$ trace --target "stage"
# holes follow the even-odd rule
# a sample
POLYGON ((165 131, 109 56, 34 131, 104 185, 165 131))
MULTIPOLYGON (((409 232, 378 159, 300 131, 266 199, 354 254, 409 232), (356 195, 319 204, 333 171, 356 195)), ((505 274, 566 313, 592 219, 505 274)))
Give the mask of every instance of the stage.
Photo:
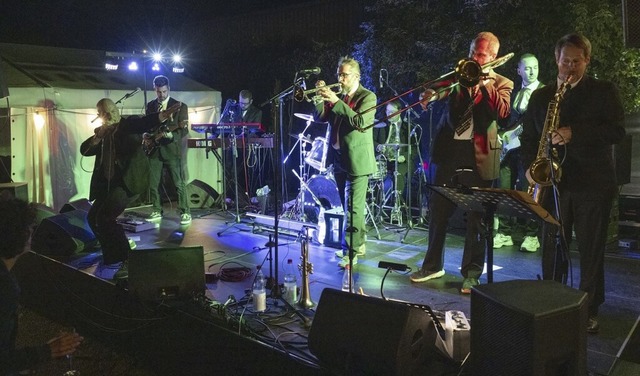
MULTIPOLYGON (((151 374, 163 375, 250 374, 334 374, 308 348, 308 335, 324 289, 341 289, 343 270, 337 266, 336 248, 309 242, 309 258, 313 271, 308 275, 310 300, 315 304, 313 308, 293 310, 280 300, 268 298, 266 313, 256 313, 246 294, 250 289, 256 265, 262 265, 267 277, 274 277, 277 268, 279 283, 283 283, 283 267, 290 258, 295 265, 301 264, 301 241, 298 237, 280 233, 277 246, 268 244, 274 233, 266 225, 254 226, 250 217, 243 215, 238 224, 231 213, 215 209, 194 211, 191 226, 180 226, 178 213, 167 206, 166 214, 157 227, 129 234, 137 243, 136 253, 147 250, 204 247, 205 293, 179 298, 169 297, 161 302, 140 301, 123 285, 110 281, 115 269, 103 266, 99 247, 67 256, 55 256, 27 253, 14 268, 21 283, 24 307, 47 318, 74 328, 89 338, 96 338, 107 347, 124 353, 151 374)), ((354 271, 355 286, 366 295, 402 301, 431 308, 441 320, 447 311, 461 311, 473 323, 470 308, 470 297, 459 293, 462 281, 459 271, 463 242, 459 228, 453 228, 447 239, 444 277, 424 283, 410 283, 409 272, 388 271, 377 266, 380 261, 403 264, 415 271, 422 261, 426 247, 427 228, 418 220, 411 229, 379 222, 380 239, 372 226, 368 235, 366 256, 360 257, 354 271)), ((640 257, 635 253, 612 249, 606 256, 606 301, 599 316, 600 333, 587 337, 587 368, 593 375, 622 375, 621 368, 637 370, 640 356, 629 348, 638 344, 636 324, 640 313, 640 257)), ((537 279, 540 272, 540 251, 534 253, 520 252, 517 247, 503 247, 494 251, 493 271, 494 282, 537 279)), ((418 368, 420 374, 439 375, 460 374, 473 375, 472 371, 433 351, 418 368)), ((83 354, 82 347, 77 354, 76 366, 82 375, 103 374, 136 374, 130 369, 123 373, 92 373, 114 360, 99 353, 83 354)), ((571 278, 577 286, 579 268, 577 251, 572 251, 573 268, 571 278)), ((127 214, 146 214, 151 208, 142 207, 129 210, 127 214)), ((487 283, 485 273, 480 283, 487 283)))

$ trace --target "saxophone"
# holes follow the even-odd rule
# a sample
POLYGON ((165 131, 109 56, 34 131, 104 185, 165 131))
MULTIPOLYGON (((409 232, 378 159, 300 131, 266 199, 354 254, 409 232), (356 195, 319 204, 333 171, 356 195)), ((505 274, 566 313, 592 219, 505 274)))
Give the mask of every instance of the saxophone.
POLYGON ((545 188, 552 185, 553 181, 560 181, 562 174, 561 167, 557 159, 557 150, 554 149, 550 151, 549 144, 554 133, 558 128, 560 112, 559 106, 567 89, 572 76, 568 76, 564 82, 560 85, 549 104, 548 107, 536 158, 529 168, 530 175, 534 182, 529 185, 528 192, 536 203, 540 203, 544 195, 545 188))

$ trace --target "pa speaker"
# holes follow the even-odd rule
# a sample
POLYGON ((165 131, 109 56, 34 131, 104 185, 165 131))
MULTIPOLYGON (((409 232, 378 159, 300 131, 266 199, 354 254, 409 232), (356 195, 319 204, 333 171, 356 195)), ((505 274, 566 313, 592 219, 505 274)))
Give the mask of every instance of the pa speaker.
POLYGON ((515 280, 477 286, 472 290, 471 301, 471 367, 474 375, 527 375, 531 376, 570 375, 586 375, 587 321, 588 317, 586 293, 550 280, 537 281, 525 280, 515 280))
POLYGON ((41 254, 55 257, 68 256, 81 252, 94 247, 97 243, 96 238, 89 226, 87 220, 87 212, 80 210, 74 210, 63 213, 43 218, 33 234, 32 243, 32 249, 36 252, 41 254))
POLYGON ((128 281, 129 291, 140 300, 157 301, 164 301, 183 298, 189 298, 193 293, 198 294, 204 291, 205 284, 204 261, 204 252, 202 246, 188 247, 147 249, 137 249, 129 252, 128 265, 128 281))
POLYGON ((198 209, 201 208, 210 208, 214 206, 218 199, 220 195, 215 190, 215 189, 206 183, 196 179, 194 180, 186 186, 186 192, 188 199, 190 208, 198 209))
POLYGON ((84 198, 86 199, 81 199, 73 201, 70 202, 66 204, 60 209, 60 213, 63 213, 75 210, 82 210, 88 213, 92 206, 91 202, 88 199, 84 198))
POLYGON ((398 302, 386 301, 381 299, 354 294, 332 289, 324 289, 317 307, 308 338, 309 349, 319 360, 322 366, 330 369, 338 374, 395 375, 409 375, 415 373, 425 362, 430 352, 434 351, 436 334, 433 322, 427 312, 417 307, 398 302))
POLYGON ((622 6, 623 30, 625 47, 630 48, 640 48, 640 0, 622 0, 622 6))

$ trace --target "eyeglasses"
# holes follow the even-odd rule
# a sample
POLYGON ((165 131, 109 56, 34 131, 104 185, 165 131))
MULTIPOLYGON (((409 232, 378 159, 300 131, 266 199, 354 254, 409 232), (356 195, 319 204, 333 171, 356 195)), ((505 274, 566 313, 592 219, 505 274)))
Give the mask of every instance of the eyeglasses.
POLYGON ((337 73, 337 77, 340 78, 346 77, 345 78, 350 76, 354 73, 346 73, 342 72, 344 73, 337 73))

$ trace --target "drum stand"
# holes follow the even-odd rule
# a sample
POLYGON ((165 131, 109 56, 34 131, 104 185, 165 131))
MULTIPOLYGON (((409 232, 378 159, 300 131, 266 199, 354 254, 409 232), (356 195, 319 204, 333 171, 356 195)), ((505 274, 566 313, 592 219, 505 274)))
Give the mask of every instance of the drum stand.
POLYGON ((398 226, 402 226, 403 221, 402 214, 402 210, 401 205, 402 197, 401 193, 398 188, 398 160, 400 156, 400 148, 403 144, 389 144, 385 146, 394 147, 394 154, 395 158, 394 165, 393 190, 389 194, 384 200, 381 206, 384 207, 388 200, 392 198, 394 199, 394 204, 391 210, 389 219, 391 224, 394 224, 394 220, 398 226))
POLYGON ((368 194, 371 199, 370 202, 365 205, 366 215, 365 219, 365 223, 371 222, 376 232, 378 240, 382 239, 377 225, 377 222, 380 216, 381 206, 376 205, 376 188, 379 188, 381 193, 384 188, 382 180, 376 181, 372 187, 372 179, 370 179, 369 184, 367 191, 368 194))

